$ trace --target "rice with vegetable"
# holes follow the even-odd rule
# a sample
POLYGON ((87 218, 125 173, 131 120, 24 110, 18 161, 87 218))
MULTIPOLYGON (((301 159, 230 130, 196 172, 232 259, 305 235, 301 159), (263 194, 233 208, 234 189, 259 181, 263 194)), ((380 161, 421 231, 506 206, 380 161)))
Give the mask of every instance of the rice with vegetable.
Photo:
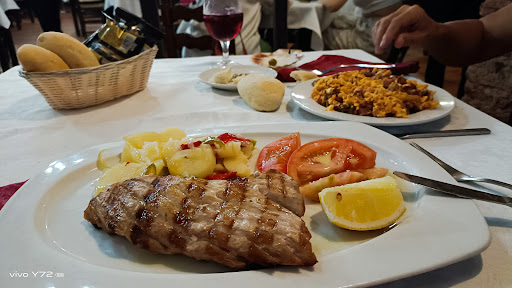
POLYGON ((326 107, 326 111, 337 111, 356 115, 376 117, 387 117, 408 118, 409 114, 428 109, 435 109, 440 102, 432 100, 435 92, 427 89, 428 85, 418 84, 416 80, 407 79, 402 76, 392 76, 390 70, 380 69, 373 69, 372 71, 364 70, 344 72, 324 77, 319 79, 314 82, 314 87, 311 96, 316 102, 326 107))

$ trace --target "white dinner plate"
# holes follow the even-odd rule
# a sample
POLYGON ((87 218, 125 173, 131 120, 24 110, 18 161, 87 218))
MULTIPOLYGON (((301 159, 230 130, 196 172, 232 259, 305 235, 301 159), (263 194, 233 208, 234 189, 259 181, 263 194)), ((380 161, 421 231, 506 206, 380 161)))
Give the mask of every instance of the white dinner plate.
MULTIPOLYGON (((304 220, 312 235, 311 241, 319 262, 312 267, 279 267, 236 272, 218 264, 196 260, 178 255, 157 255, 133 246, 123 237, 109 235, 102 230, 95 228, 82 217, 91 197, 96 179, 101 175, 96 166, 97 153, 106 148, 119 154, 122 148, 122 141, 91 148, 52 162, 47 169, 24 184, 0 212, 0 245, 2 252, 0 259, 0 283, 5 287, 139 287, 142 283, 151 288, 166 287, 335 287, 377 284, 421 273, 454 263, 480 253, 490 244, 490 237, 487 225, 472 200, 442 195, 398 179, 408 210, 392 229, 365 232, 349 231, 330 224, 318 204, 308 203, 304 220)), ((367 145, 377 152, 377 166, 423 176, 450 183, 455 182, 444 170, 426 156, 399 139, 373 127, 359 123, 347 122, 309 123, 243 126, 187 131, 190 136, 215 135, 226 132, 239 133, 256 140, 259 148, 292 132, 300 131, 303 143, 331 137, 351 138, 367 145)))
MULTIPOLYGON (((234 84, 219 84, 214 82, 213 79, 216 74, 229 69, 225 67, 219 67, 217 68, 213 68, 205 71, 200 74, 199 77, 202 82, 207 84, 215 88, 226 90, 237 90, 237 86, 234 84)), ((228 66, 232 68, 231 73, 234 74, 240 74, 244 73, 251 74, 261 74, 266 75, 272 77, 277 77, 277 72, 273 69, 256 65, 240 65, 234 64, 236 65, 228 66)))
MULTIPOLYGON (((299 83, 292 89, 291 96, 294 102, 298 104, 301 108, 311 113, 324 118, 334 120, 345 120, 364 123, 376 126, 400 126, 420 124, 433 121, 439 119, 448 115, 455 106, 455 102, 453 96, 443 89, 433 85, 428 84, 428 89, 435 91, 434 100, 439 101, 437 109, 425 110, 415 113, 409 115, 409 118, 404 118, 386 117, 382 118, 354 115, 336 111, 325 111, 326 107, 322 106, 312 99, 311 94, 313 90, 313 79, 305 82, 299 83)), ((427 84, 420 80, 410 77, 406 77, 415 80, 422 84, 427 84)))

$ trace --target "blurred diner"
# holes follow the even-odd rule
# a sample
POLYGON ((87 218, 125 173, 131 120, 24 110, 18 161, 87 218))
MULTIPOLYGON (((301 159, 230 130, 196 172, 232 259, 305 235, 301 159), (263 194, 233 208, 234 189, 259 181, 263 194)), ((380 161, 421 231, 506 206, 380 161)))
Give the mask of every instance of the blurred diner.
POLYGON ((397 10, 402 4, 401 0, 374 0, 370 1, 362 0, 320 0, 329 11, 337 13, 329 26, 323 32, 324 45, 326 50, 347 49, 360 49, 373 54, 375 49, 372 39, 372 29, 376 22, 383 17, 397 10))
MULTIPOLYGON (((273 0, 240 0, 241 7, 243 15, 243 23, 240 33, 234 38, 235 46, 235 53, 238 55, 259 53, 261 51, 260 44, 261 37, 258 30, 260 23, 262 13, 271 14, 273 10, 273 0)), ((193 20, 188 21, 182 21, 178 27, 176 32, 189 34, 195 37, 209 35, 204 23, 193 20)), ((213 51, 208 51, 193 49, 189 49, 183 46, 182 57, 190 57, 211 55, 213 51)), ((202 6, 205 0, 198 0, 189 4, 189 7, 194 8, 202 6)), ((294 0, 288 0, 288 8, 293 4, 294 0)))

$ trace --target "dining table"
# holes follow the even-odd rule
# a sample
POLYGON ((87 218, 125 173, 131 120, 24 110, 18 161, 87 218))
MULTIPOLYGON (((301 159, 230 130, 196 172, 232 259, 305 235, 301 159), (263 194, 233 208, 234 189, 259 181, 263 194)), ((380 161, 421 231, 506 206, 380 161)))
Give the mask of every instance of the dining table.
MULTIPOLYGON (((91 107, 72 110, 56 110, 49 106, 44 97, 24 79, 19 76, 20 66, 14 67, 0 75, 0 186, 27 181, 0 211, 0 228, 7 221, 17 221, 8 215, 25 206, 17 200, 24 193, 34 193, 36 198, 47 199, 51 194, 24 190, 24 186, 37 187, 32 179, 43 179, 37 176, 48 172, 49 167, 62 169, 55 165, 56 161, 105 143, 120 142, 125 136, 147 131, 160 131, 169 127, 177 127, 189 131, 196 129, 212 129, 219 130, 248 125, 269 125, 277 127, 281 125, 331 125, 333 129, 347 121, 332 121, 312 114, 304 110, 292 100, 291 92, 297 83, 285 83, 285 94, 280 108, 271 112, 260 112, 253 109, 240 97, 237 91, 218 90, 198 80, 200 73, 207 70, 219 60, 218 56, 154 60, 146 88, 137 93, 91 107)), ((383 133, 392 134, 470 128, 487 128, 492 131, 490 135, 426 138, 400 141, 409 142, 413 141, 451 165, 471 175, 493 178, 505 182, 512 183, 512 127, 491 117, 454 97, 455 106, 447 116, 430 122, 413 125, 393 126, 374 126, 383 133)), ((448 260, 445 265, 371 283, 381 287, 512 287, 512 209, 503 205, 474 200, 474 204, 481 214, 490 232, 490 243, 487 248, 461 259, 448 260)), ((96 282, 88 283, 88 279, 96 279, 94 274, 72 275, 67 273, 62 279, 56 278, 13 277, 14 272, 26 272, 23 267, 10 266, 11 259, 0 257, 0 283, 6 287, 61 287, 59 281, 68 281, 82 287, 109 287, 106 283, 96 282)), ((379 59, 361 50, 306 51, 297 64, 310 62, 325 54, 340 55, 370 62, 383 62, 379 59)), ((512 196, 512 191, 485 184, 479 185, 459 183, 456 185, 512 196)), ((250 55, 238 55, 231 58, 238 64, 253 65, 250 55)), ((57 266, 52 264, 52 259, 46 259, 47 267, 40 267, 40 270, 59 272, 57 266)), ((15 238, 0 248, 5 252, 15 250, 15 238)), ((431 247, 416 247, 427 254, 438 245, 444 245, 440 242, 431 247)), ((113 279, 122 280, 122 271, 112 270, 113 279)), ((291 277, 286 283, 294 287, 303 287, 291 277)), ((68 260, 71 268, 78 261, 87 261, 73 258, 68 260)), ((2 231, 2 238, 8 237, 11 231, 2 231)), ((317 287, 332 287, 325 282, 317 287)), ((85 207, 66 207, 66 209, 81 209, 85 207)), ((256 287, 256 283, 247 283, 248 287, 256 287)), ((472 239, 460 239, 461 243, 472 239)), ((150 285, 151 279, 147 279, 146 284, 150 285)), ((70 177, 81 177, 76 173, 70 177)), ((24 254, 22 250, 13 253, 24 254)), ((356 259, 346 259, 349 263, 356 259)), ((151 266, 153 262, 143 262, 151 266)), ((46 227, 41 223, 41 230, 46 227)), ((157 274, 156 278, 165 276, 157 274)))

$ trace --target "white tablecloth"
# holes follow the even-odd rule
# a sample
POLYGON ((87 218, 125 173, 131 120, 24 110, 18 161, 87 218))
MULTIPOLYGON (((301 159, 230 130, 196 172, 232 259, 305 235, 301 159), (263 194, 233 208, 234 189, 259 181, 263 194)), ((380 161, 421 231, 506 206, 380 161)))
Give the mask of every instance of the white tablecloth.
MULTIPOLYGON (((302 110, 291 101, 289 84, 282 106, 276 112, 262 113, 252 110, 235 92, 216 90, 198 81, 198 74, 220 59, 215 57, 177 59, 157 59, 153 66, 147 88, 137 94, 86 109, 67 111, 55 111, 47 104, 42 96, 25 80, 18 76, 19 65, 0 75, 0 174, 0 186, 29 179, 46 168, 52 161, 94 145, 119 141, 123 136, 144 131, 159 131, 168 127, 178 127, 188 129, 267 123, 296 123, 324 120, 302 110)), ((449 116, 428 124, 384 129, 389 132, 486 127, 492 131, 492 135, 421 139, 414 140, 425 148, 454 166, 472 175, 485 176, 512 183, 512 127, 496 120, 456 99, 456 106, 449 116)), ((383 285, 383 287, 512 287, 512 209, 499 205, 476 201, 489 226, 492 239, 490 247, 482 253, 457 263, 436 270, 383 285)), ((342 50, 325 52, 370 61, 379 60, 361 50, 342 50)), ((322 52, 308 52, 302 62, 315 60, 322 52)), ((250 64, 249 56, 233 56, 234 60, 244 64, 250 64)))
MULTIPOLYGON (((324 45, 322 38, 322 31, 327 28, 337 14, 329 12, 319 1, 306 2, 294 1, 293 5, 289 8, 287 21, 288 25, 288 29, 296 29, 305 28, 312 31, 311 44, 311 48, 314 50, 323 50, 324 45)), ((267 14, 263 14, 261 19, 260 28, 273 28, 273 15, 267 14)))
POLYGON ((4 28, 9 29, 11 24, 11 22, 6 15, 5 12, 9 10, 18 10, 20 9, 18 5, 16 4, 14 0, 0 0, 0 26, 4 28))

